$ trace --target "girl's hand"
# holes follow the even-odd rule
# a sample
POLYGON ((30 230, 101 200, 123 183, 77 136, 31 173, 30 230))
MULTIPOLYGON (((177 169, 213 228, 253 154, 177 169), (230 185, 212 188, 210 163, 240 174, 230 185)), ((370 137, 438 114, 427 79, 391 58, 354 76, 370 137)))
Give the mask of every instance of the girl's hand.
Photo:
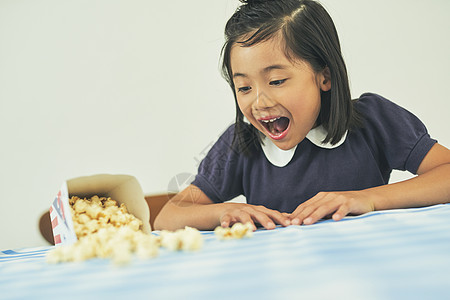
POLYGON ((222 214, 220 218, 220 223, 222 227, 227 227, 231 226, 235 223, 245 223, 249 222, 253 225, 253 229, 256 230, 255 223, 259 223, 266 229, 274 229, 278 223, 283 226, 287 226, 291 225, 289 214, 279 212, 279 211, 269 209, 263 206, 257 206, 248 204, 238 203, 225 203, 226 207, 222 214))
POLYGON ((350 213, 355 214, 361 214, 375 210, 374 209, 374 203, 371 199, 371 197, 367 191, 346 191, 344 192, 321 192, 312 198, 298 206, 296 210, 290 215, 291 225, 298 225, 302 224, 309 225, 314 223, 324 217, 332 215, 333 220, 337 221, 340 220, 350 213))

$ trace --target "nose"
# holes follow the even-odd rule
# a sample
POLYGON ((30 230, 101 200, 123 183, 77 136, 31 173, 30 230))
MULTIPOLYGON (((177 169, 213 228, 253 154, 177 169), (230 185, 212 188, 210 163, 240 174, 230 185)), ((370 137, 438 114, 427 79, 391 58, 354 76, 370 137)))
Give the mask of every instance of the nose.
POLYGON ((253 108, 259 110, 267 109, 271 107, 275 106, 275 101, 267 94, 262 90, 261 89, 257 89, 256 94, 256 98, 253 102, 253 108))

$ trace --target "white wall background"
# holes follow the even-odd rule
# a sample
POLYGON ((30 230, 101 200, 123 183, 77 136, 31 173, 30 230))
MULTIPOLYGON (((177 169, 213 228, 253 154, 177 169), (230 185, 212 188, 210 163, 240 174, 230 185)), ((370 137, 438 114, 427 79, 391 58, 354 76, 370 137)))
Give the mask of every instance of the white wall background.
MULTIPOLYGON (((38 231, 38 219, 48 208, 62 182, 69 178, 100 173, 124 173, 136 176, 147 194, 166 192, 169 181, 176 175, 183 172, 196 173, 197 159, 202 158, 202 152, 234 119, 234 107, 231 92, 219 73, 219 55, 223 40, 223 26, 238 4, 237 0, 148 1, 100 0, 63 1, 59 0, 0 0, 0 250, 45 245, 38 231)), ((323 0, 337 26, 348 67, 354 97, 366 91, 378 92, 412 111, 426 123, 431 134, 444 145, 450 146, 448 86, 450 65, 450 0, 400 1, 323 0)), ((399 180, 410 175, 396 174, 392 180, 399 180)))

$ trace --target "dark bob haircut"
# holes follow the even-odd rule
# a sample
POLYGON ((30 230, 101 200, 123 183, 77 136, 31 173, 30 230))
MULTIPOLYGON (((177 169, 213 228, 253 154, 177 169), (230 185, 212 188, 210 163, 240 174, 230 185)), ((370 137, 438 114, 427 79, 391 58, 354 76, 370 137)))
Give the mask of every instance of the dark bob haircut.
POLYGON ((280 33, 283 40, 286 57, 291 60, 301 60, 309 63, 316 74, 328 68, 330 72, 331 82, 331 91, 321 92, 321 110, 317 122, 327 130, 328 134, 323 142, 337 143, 348 130, 360 124, 359 116, 353 107, 350 92, 347 71, 341 52, 337 31, 331 18, 325 9, 317 2, 310 0, 241 0, 242 4, 227 22, 225 29, 225 43, 222 49, 222 72, 233 91, 236 104, 236 117, 235 132, 233 143, 241 152, 249 154, 261 140, 261 136, 256 128, 244 122, 242 113, 238 106, 230 60, 230 53, 233 45, 238 44, 242 47, 248 47, 267 40, 280 33))

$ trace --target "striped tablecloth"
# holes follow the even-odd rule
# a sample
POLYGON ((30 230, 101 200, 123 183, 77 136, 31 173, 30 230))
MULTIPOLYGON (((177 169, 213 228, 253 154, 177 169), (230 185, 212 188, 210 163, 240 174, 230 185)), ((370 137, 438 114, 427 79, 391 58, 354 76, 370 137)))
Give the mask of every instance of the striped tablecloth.
POLYGON ((421 208, 375 212, 355 217, 348 217, 338 222, 327 220, 308 226, 293 226, 271 230, 259 230, 249 239, 225 241, 216 240, 212 232, 204 232, 205 242, 201 251, 192 253, 161 251, 158 257, 148 260, 133 260, 131 264, 121 267, 115 266, 108 260, 95 259, 80 263, 50 265, 45 262, 45 255, 52 247, 0 251, 0 299, 40 299, 60 296, 66 299, 91 299, 95 298, 136 299, 369 299, 450 299, 450 204, 421 208))

